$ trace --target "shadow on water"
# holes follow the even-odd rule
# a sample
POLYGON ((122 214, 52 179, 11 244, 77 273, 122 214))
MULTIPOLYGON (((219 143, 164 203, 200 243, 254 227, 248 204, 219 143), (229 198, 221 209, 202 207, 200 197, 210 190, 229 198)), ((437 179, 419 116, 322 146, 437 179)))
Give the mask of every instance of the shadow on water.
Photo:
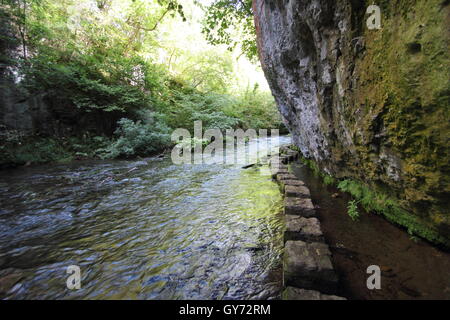
POLYGON ((319 178, 314 175, 311 170, 302 164, 297 163, 292 165, 292 169, 297 177, 304 181, 310 189, 314 204, 320 206, 317 210, 324 234, 333 254, 333 264, 340 277, 340 294, 351 299, 450 299, 450 253, 444 252, 423 241, 411 239, 407 232, 390 223, 378 215, 366 213, 360 210, 361 214, 359 221, 353 222, 347 214, 347 204, 350 199, 348 195, 340 193, 336 188, 324 185, 319 178), (366 272, 369 265, 378 265, 381 269, 381 290, 369 290, 365 284, 369 276, 366 272), (336 193, 340 194, 337 198, 333 197, 336 193))

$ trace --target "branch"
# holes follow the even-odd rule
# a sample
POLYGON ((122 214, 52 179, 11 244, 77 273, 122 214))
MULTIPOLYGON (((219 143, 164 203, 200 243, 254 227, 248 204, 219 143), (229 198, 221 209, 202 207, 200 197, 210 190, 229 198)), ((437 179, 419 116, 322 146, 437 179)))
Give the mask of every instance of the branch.
POLYGON ((139 26, 139 29, 149 32, 151 32, 155 30, 159 24, 163 19, 165 16, 170 10, 171 9, 167 9, 162 15, 156 22, 154 26, 151 28, 145 28, 141 26, 139 26))

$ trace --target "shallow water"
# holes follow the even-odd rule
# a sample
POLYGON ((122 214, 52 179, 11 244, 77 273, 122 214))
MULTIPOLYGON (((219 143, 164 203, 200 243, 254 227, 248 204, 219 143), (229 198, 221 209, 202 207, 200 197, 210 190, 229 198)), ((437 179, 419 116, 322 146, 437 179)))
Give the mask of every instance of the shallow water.
MULTIPOLYGON (((274 299, 279 296, 281 287, 280 258, 282 251, 282 198, 277 185, 272 180, 265 167, 245 169, 240 165, 173 165, 170 159, 153 158, 137 161, 92 161, 24 168, 0 172, 0 298, 35 299, 274 299), (66 289, 66 268, 71 265, 78 265, 81 269, 81 290, 66 289)), ((287 145, 291 139, 283 136, 278 143, 287 145)), ((252 141, 249 146, 254 155, 256 141, 252 141)))
POLYGON ((360 221, 353 222, 347 214, 347 204, 350 199, 348 195, 340 193, 336 199, 331 196, 339 192, 336 188, 326 186, 305 166, 301 164, 294 164, 292 168, 295 174, 309 186, 314 204, 320 206, 317 210, 321 223, 322 229, 333 254, 333 264, 339 276, 340 282, 340 290, 339 294, 351 299, 450 299, 450 253, 442 251, 422 240, 412 239, 406 231, 390 223, 380 216, 361 211, 360 221), (381 290, 368 290, 366 283, 368 276, 367 267, 371 265, 378 265, 381 270, 381 290))

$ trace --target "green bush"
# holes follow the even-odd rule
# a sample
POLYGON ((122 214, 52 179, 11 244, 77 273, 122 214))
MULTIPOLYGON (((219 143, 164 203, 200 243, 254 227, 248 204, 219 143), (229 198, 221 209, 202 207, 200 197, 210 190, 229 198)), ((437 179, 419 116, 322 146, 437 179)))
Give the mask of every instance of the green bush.
POLYGON ((107 150, 107 152, 102 156, 105 158, 115 158, 122 157, 127 158, 135 156, 146 156, 161 152, 171 145, 170 130, 163 122, 156 120, 156 116, 146 123, 139 121, 135 122, 132 120, 126 118, 122 118, 118 123, 119 126, 115 133, 118 138, 107 150))

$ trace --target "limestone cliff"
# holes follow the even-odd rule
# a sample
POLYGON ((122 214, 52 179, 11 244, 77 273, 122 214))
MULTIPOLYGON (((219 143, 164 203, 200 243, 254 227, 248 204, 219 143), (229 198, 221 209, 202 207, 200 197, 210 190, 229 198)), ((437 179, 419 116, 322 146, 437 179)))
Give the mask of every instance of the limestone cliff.
POLYGON ((450 0, 379 0, 374 2, 350 0, 254 0, 253 5, 261 64, 285 121, 303 155, 315 161, 321 170, 336 178, 349 178, 360 182, 375 192, 387 195, 389 206, 401 208, 383 212, 389 219, 406 227, 412 232, 437 243, 450 245, 449 180, 448 145, 449 133, 450 57, 449 52, 450 0), (381 7, 381 29, 369 30, 366 26, 366 9, 371 3, 381 7))

